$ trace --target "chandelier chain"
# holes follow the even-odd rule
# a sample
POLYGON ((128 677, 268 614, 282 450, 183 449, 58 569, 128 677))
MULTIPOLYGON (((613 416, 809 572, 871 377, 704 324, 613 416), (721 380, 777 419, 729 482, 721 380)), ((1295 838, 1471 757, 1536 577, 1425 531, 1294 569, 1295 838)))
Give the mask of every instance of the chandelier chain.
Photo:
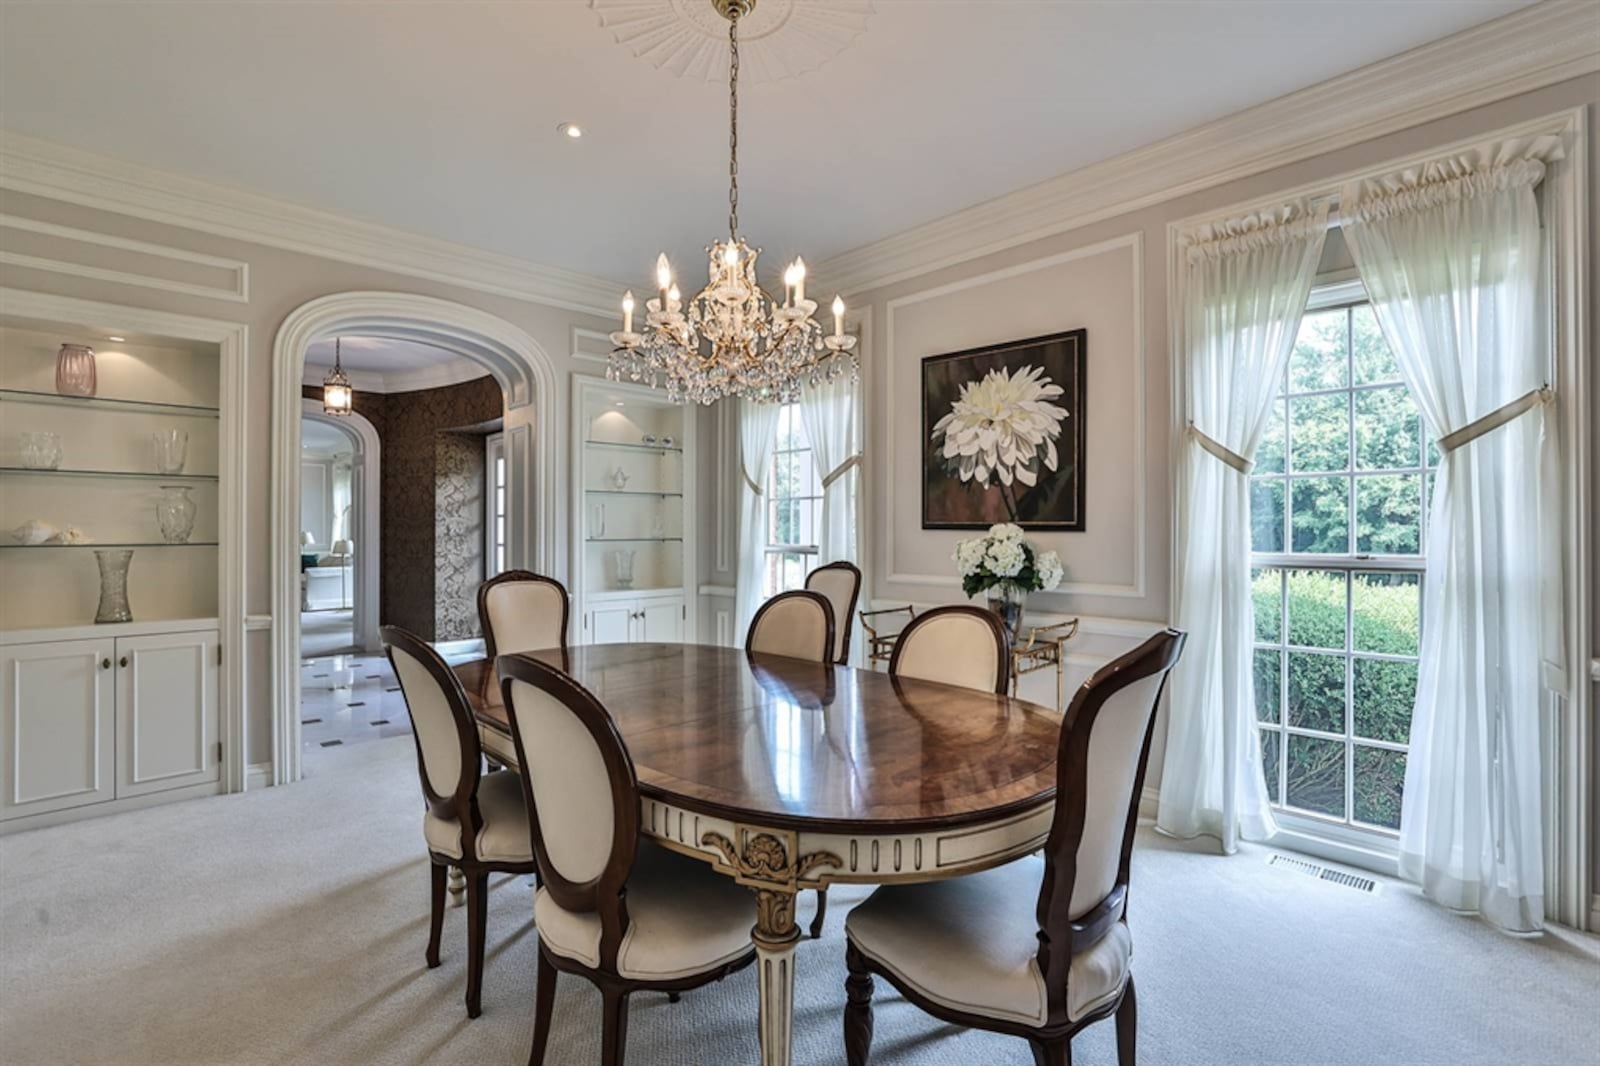
POLYGON ((737 33, 739 18, 738 8, 734 8, 729 14, 730 68, 729 90, 730 116, 730 152, 729 173, 730 179, 729 202, 729 238, 737 239, 738 221, 738 80, 740 65, 737 33))

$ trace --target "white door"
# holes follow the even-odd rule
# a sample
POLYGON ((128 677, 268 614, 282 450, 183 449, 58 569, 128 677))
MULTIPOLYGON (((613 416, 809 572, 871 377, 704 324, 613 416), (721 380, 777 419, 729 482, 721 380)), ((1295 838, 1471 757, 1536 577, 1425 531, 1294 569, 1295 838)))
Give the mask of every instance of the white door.
POLYGON ((217 632, 209 631, 117 639, 117 796, 124 797, 219 780, 217 684, 217 632))
POLYGON ((594 644, 625 643, 635 639, 632 630, 633 620, 637 605, 635 601, 608 602, 592 609, 589 614, 589 624, 588 642, 594 644))
POLYGON ((683 639, 683 621, 684 605, 681 597, 672 599, 648 600, 643 602, 640 617, 639 641, 651 643, 681 643, 683 639))
POLYGON ((18 646, 0 650, 3 725, 0 734, 0 820, 100 802, 114 798, 114 732, 113 641, 107 638, 18 646))

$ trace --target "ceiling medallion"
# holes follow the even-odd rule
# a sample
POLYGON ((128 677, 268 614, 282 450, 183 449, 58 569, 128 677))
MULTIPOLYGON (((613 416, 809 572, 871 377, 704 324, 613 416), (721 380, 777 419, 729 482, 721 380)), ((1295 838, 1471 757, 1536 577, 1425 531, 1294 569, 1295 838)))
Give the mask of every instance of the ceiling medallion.
MULTIPOLYGON (((760 4, 749 4, 739 24, 746 80, 761 83, 793 77, 819 68, 845 49, 865 28, 873 9, 872 0, 760 0, 760 4)), ((725 15, 713 0, 590 0, 590 4, 616 41, 636 56, 677 76, 715 82, 725 76, 727 60, 725 15)))
POLYGON ((856 375, 855 338, 843 331, 844 304, 836 294, 832 304, 833 332, 827 335, 813 317, 818 305, 805 297, 805 265, 798 257, 784 273, 785 294, 781 305, 760 286, 755 265, 761 250, 746 243, 738 234, 738 82, 740 70, 740 29, 744 15, 756 6, 756 0, 709 0, 709 6, 728 19, 730 139, 728 237, 707 247, 709 283, 685 305, 664 252, 655 265, 657 297, 646 302, 643 332, 634 332, 635 301, 631 291, 623 296, 623 328, 609 336, 614 345, 606 370, 608 380, 642 382, 665 390, 672 401, 708 404, 732 395, 757 402, 794 402, 802 386, 856 375))

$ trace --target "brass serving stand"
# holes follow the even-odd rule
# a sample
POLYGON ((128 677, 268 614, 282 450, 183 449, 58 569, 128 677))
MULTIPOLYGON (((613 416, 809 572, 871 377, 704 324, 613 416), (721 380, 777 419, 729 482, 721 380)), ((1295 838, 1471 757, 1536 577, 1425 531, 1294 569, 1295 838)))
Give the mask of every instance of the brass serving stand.
MULTIPOLYGON (((1027 633, 1014 642, 1011 648, 1010 694, 1016 698, 1019 680, 1022 675, 1054 667, 1056 674, 1056 709, 1061 709, 1063 704, 1065 646, 1078 632, 1081 619, 1073 618, 1065 621, 1025 628, 1027 633)), ((907 606, 859 612, 865 635, 869 667, 889 663, 899 634, 915 616, 914 608, 907 606)))

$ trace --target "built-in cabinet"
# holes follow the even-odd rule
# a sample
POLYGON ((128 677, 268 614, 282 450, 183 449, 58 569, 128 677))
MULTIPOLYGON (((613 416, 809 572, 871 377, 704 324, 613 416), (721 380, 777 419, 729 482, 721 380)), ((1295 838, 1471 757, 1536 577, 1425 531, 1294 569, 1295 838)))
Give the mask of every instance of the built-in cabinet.
POLYGON ((694 440, 692 412, 652 389, 576 375, 573 387, 573 542, 580 557, 573 573, 574 639, 577 643, 680 642, 694 632, 692 578, 694 440))
POLYGON ((85 635, 70 639, 41 639, 42 633, 20 634, 23 642, 0 645, 0 823, 10 830, 43 820, 36 816, 181 789, 213 789, 219 781, 218 632, 214 627, 161 633, 128 630, 126 635, 85 635))

